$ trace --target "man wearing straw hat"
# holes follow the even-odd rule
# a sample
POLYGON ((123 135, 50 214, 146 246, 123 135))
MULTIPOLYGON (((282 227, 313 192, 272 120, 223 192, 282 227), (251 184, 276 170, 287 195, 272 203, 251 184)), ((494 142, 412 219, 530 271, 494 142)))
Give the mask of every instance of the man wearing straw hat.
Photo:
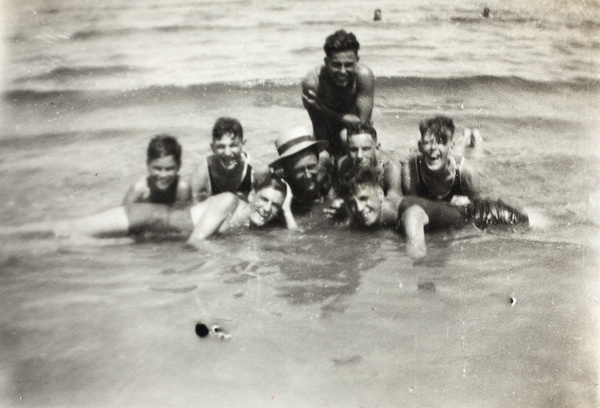
POLYGON ((329 142, 315 140, 309 128, 305 127, 296 127, 280 135, 275 142, 279 157, 268 165, 289 184, 293 195, 292 210, 309 211, 313 203, 327 197, 331 188, 331 172, 333 168, 329 154, 325 151, 329 142))

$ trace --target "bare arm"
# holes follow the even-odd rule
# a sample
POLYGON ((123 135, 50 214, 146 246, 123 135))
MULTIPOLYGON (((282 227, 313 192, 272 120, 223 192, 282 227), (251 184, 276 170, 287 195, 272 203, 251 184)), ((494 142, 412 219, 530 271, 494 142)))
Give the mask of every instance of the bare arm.
POLYGON ((198 203, 203 201, 207 199, 211 194, 210 181, 208 171, 207 158, 203 157, 199 164, 193 171, 190 177, 189 185, 191 197, 193 203, 198 203))
POLYGON ((386 199, 392 208, 397 209, 402 197, 402 182, 401 169, 397 164, 390 160, 389 159, 385 166, 384 175, 384 181, 386 185, 387 191, 386 195, 386 199))
POLYGON ((479 178, 474 168, 467 162, 464 159, 460 170, 461 180, 461 185, 465 193, 471 201, 472 201, 481 197, 481 187, 480 183, 479 178))
POLYGON ((302 96, 303 104, 313 122, 324 119, 330 121, 334 121, 341 122, 348 125, 357 124, 361 122, 368 123, 371 119, 372 111, 374 103, 374 77, 371 70, 367 67, 359 66, 357 74, 356 114, 354 113, 338 111, 327 106, 319 95, 319 85, 313 71, 309 72, 302 82, 302 96))
POLYGON ((209 197, 206 201, 197 205, 205 205, 198 220, 195 224, 194 229, 187 242, 188 245, 198 248, 200 243, 219 230, 225 221, 233 215, 237 208, 240 201, 238 197, 231 193, 225 193, 209 197))
POLYGON ((180 178, 178 184, 176 202, 177 205, 184 205, 190 203, 191 199, 192 199, 190 185, 184 180, 180 178))
POLYGON ((375 83, 374 76, 370 68, 362 65, 357 75, 357 93, 356 106, 359 118, 362 123, 370 123, 374 104, 374 95, 375 83))
POLYGON ((145 178, 130 186, 123 200, 123 207, 134 203, 147 201, 147 199, 149 196, 149 189, 147 185, 146 179, 145 178))
POLYGON ((293 196, 291 189, 286 182, 286 196, 284 202, 282 206, 282 211, 284 219, 287 229, 291 229, 293 230, 298 229, 298 226, 291 210, 291 204, 293 196))

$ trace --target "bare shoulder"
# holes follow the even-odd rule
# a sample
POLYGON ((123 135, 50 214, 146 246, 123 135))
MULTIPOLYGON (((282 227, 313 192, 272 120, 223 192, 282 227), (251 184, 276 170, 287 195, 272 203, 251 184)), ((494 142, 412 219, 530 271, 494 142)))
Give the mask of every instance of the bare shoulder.
POLYGON ((357 80, 361 83, 369 83, 369 84, 374 82, 374 75, 371 69, 367 66, 363 64, 358 64, 356 73, 357 75, 357 80))
POLYGON ((308 89, 312 90, 316 90, 318 87, 318 72, 320 71, 321 67, 317 67, 312 69, 304 76, 304 77, 302 81, 302 87, 303 91, 308 89))

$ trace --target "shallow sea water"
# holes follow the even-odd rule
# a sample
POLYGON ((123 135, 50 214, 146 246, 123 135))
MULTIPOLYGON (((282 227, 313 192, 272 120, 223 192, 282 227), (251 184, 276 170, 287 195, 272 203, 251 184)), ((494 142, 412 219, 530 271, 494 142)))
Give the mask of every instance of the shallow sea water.
POLYGON ((272 142, 280 131, 309 121, 299 98, 299 77, 321 61, 324 36, 343 26, 355 31, 361 42, 361 58, 378 76, 374 120, 383 147, 404 158, 416 148, 419 121, 434 114, 452 115, 459 128, 480 126, 485 151, 478 163, 489 196, 497 196, 546 220, 544 227, 428 236, 428 256, 418 263, 406 256, 404 242, 394 231, 359 232, 329 225, 318 211, 300 220, 306 231, 300 234, 279 230, 243 232, 216 238, 200 251, 189 251, 179 242, 142 242, 0 237, 0 405, 32 407, 184 407, 188 406, 373 407, 594 407, 598 405, 598 347, 600 295, 598 284, 600 153, 598 149, 598 4, 577 1, 489 3, 495 19, 480 19, 481 3, 391 2, 313 2, 140 2, 91 4, 74 1, 5 3, 15 16, 5 28, 0 171, 0 225, 13 226, 33 221, 84 216, 119 205, 128 186, 145 173, 145 147, 152 134, 174 133, 185 147, 181 174, 186 177, 208 147, 212 125, 217 117, 230 114, 242 121, 251 158, 267 163, 277 156, 272 142), (197 322, 219 324, 233 336, 229 341, 198 337, 193 330, 197 322), (374 7, 383 8, 384 24, 370 22, 374 7))

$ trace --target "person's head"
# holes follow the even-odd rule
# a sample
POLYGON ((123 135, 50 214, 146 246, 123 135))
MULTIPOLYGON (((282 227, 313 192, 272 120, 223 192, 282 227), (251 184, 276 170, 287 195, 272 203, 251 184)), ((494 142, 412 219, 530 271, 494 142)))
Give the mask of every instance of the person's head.
POLYGON ((317 141, 313 138, 312 133, 307 127, 298 127, 284 133, 277 138, 275 144, 280 157, 269 165, 276 171, 281 170, 280 174, 288 183, 296 195, 309 195, 318 191, 319 155, 327 146, 329 142, 323 141, 317 141))
POLYGON ((327 71, 333 82, 340 87, 344 87, 354 80, 356 73, 356 66, 359 60, 358 51, 360 46, 354 34, 346 32, 345 30, 339 30, 327 37, 324 47, 326 56, 324 60, 327 71))
POLYGON ((162 134, 152 138, 147 149, 147 160, 146 160, 150 184, 151 188, 159 190, 168 190, 177 180, 177 175, 181 165, 181 159, 182 149, 176 138, 170 135, 162 134))
POLYGON ((230 170, 234 168, 242 162, 241 157, 243 150, 243 146, 245 142, 243 136, 243 130, 241 124, 237 119, 226 117, 221 117, 216 121, 212 131, 212 139, 211 148, 214 154, 218 159, 218 163, 226 170, 230 170))
POLYGON ((271 221, 275 218, 280 215, 287 191, 287 187, 284 181, 276 175, 272 174, 260 182, 255 186, 253 195, 250 202, 250 215, 249 217, 251 225, 260 227, 271 221))
POLYGON ((448 156, 453 144, 453 137, 455 129, 454 123, 451 118, 444 116, 437 116, 421 122, 419 128, 420 128, 421 138, 419 142, 419 149, 424 159, 427 168, 431 171, 439 171, 445 168, 448 163, 448 156))
POLYGON ((375 167, 370 166, 357 169, 355 173, 347 176, 340 180, 340 195, 344 201, 354 225, 362 227, 373 227, 378 226, 383 209, 384 196, 384 192, 379 182, 379 173, 375 167))
POLYGON ((379 144, 377 140, 377 131, 369 124, 358 124, 360 125, 349 127, 347 130, 347 156, 351 161, 353 166, 358 167, 363 167, 376 165, 378 158, 379 144))
POLYGON ((374 14, 373 20, 376 21, 380 21, 382 16, 381 17, 382 12, 381 9, 377 8, 379 9, 375 9, 374 14))

